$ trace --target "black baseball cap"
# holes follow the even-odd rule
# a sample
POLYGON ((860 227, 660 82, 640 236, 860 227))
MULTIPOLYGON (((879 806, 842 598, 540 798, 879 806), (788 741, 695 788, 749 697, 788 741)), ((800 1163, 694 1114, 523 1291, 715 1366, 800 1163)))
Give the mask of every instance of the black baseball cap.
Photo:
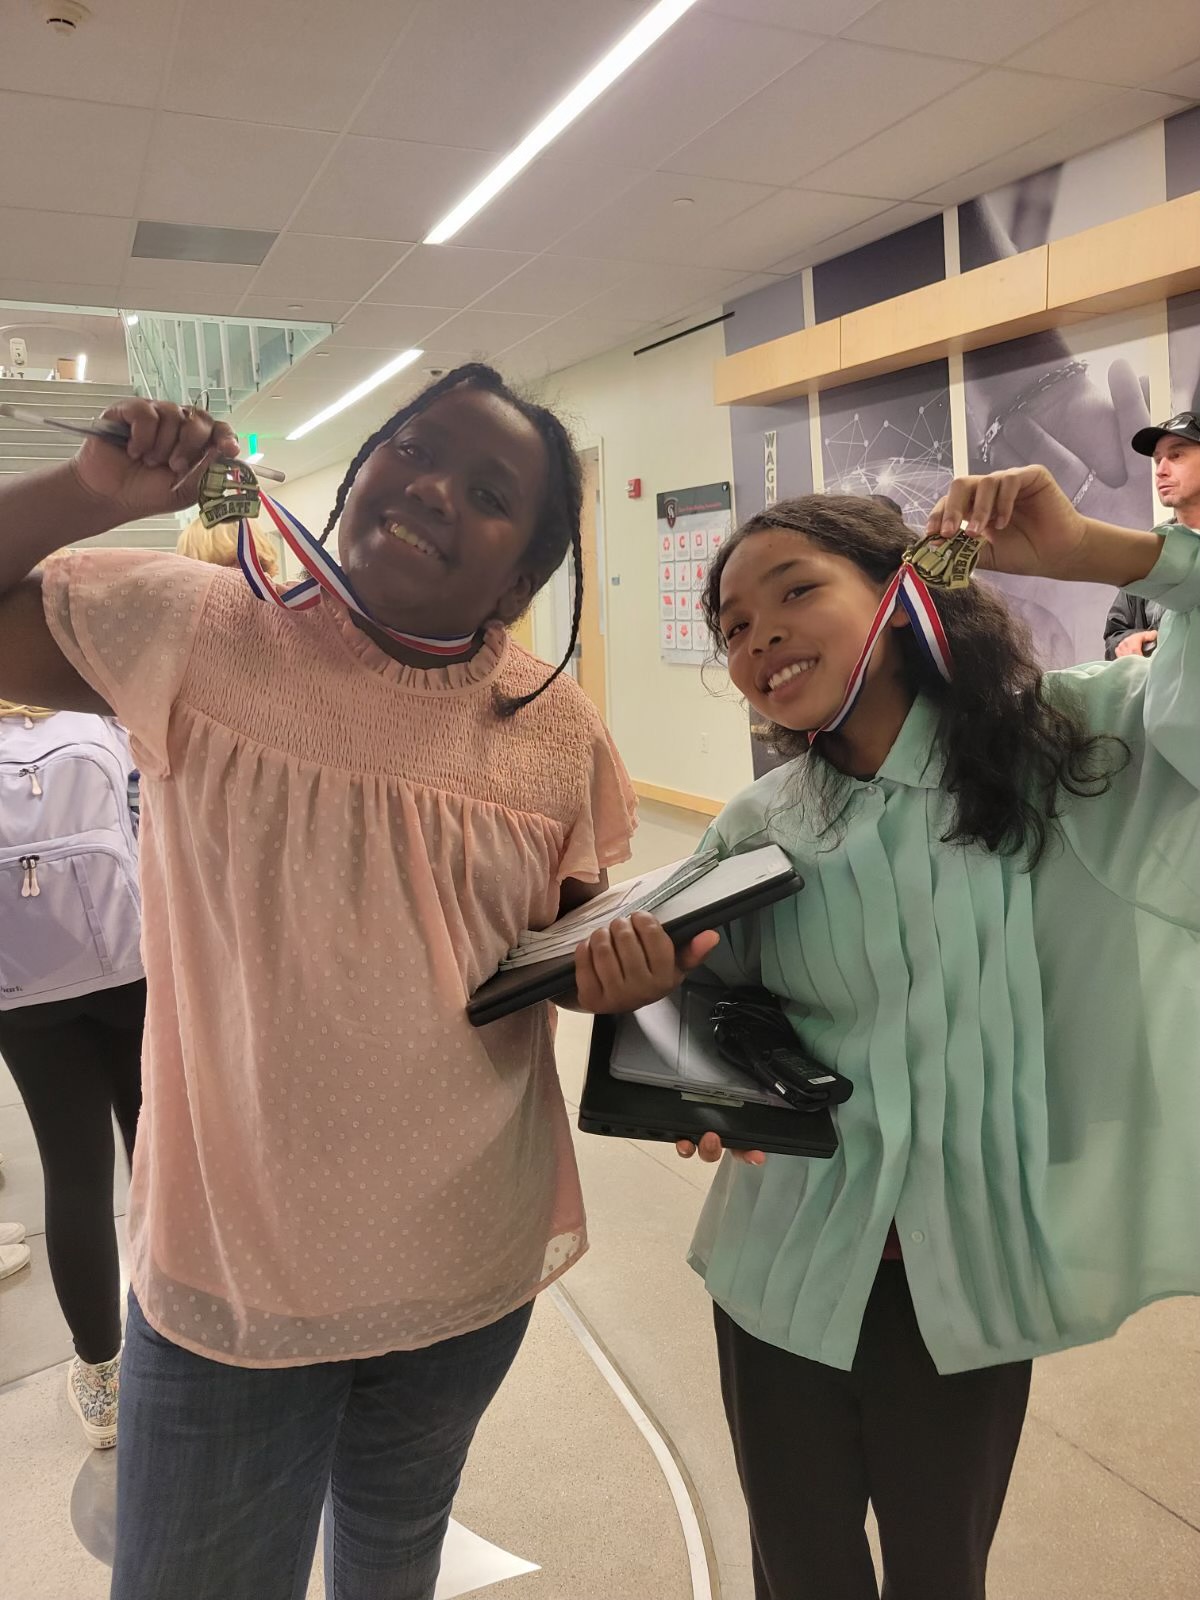
POLYGON ((1133 450, 1146 456, 1152 456, 1160 440, 1167 436, 1179 437, 1200 444, 1200 415, 1194 412, 1183 412, 1172 417, 1161 425, 1141 429, 1134 436, 1131 442, 1133 450))

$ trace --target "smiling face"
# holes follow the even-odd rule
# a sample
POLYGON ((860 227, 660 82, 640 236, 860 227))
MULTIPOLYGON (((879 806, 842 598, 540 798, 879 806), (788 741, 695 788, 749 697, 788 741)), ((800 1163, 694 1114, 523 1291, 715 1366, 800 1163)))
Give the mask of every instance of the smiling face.
MULTIPOLYGON (((772 722, 799 732, 820 728, 838 710, 881 601, 883 589, 851 560, 827 552, 798 532, 768 529, 743 539, 732 552, 721 575, 720 620, 732 681, 754 708, 772 722)), ((873 685, 900 674, 900 649, 894 632, 906 622, 903 612, 894 614, 868 669, 867 684, 859 709, 871 697, 873 685)))
POLYGON ((531 598, 536 583, 524 564, 547 491, 547 452, 537 429, 503 398, 465 386, 443 396, 406 422, 365 460, 348 495, 339 530, 340 560, 358 595, 376 619, 388 627, 426 637, 455 638, 471 634, 492 619, 515 620, 531 598))

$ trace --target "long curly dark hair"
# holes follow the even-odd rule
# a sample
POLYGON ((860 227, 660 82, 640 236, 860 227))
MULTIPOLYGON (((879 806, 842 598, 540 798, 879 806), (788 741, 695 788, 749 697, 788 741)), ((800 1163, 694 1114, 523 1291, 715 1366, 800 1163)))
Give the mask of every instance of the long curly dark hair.
POLYGON ((570 552, 574 565, 572 630, 566 652, 558 667, 536 690, 522 697, 501 699, 497 704, 502 715, 510 715, 533 701, 559 677, 572 659, 579 632, 583 602, 583 565, 581 543, 582 471, 579 457, 561 420, 550 410, 515 393, 496 370, 482 363, 467 363, 446 372, 388 418, 361 446, 339 487, 320 541, 325 543, 338 522, 357 473, 376 448, 390 440, 403 425, 451 391, 464 387, 496 396, 517 411, 541 436, 547 457, 547 483, 534 532, 525 557, 535 594, 542 589, 570 552))
MULTIPOLYGON (((907 684, 939 706, 938 742, 945 762, 944 786, 955 802, 953 821, 942 842, 975 845, 1003 854, 1025 853, 1030 868, 1042 858, 1058 815, 1061 792, 1083 797, 1102 794, 1129 757, 1127 747, 1113 736, 1093 733, 1085 725, 1081 709, 1047 699, 1028 631, 1016 622, 999 596, 977 581, 963 589, 937 592, 937 603, 953 657, 953 681, 945 682, 916 645, 911 629, 897 630, 907 684)), ((814 494, 778 503, 744 523, 721 549, 711 568, 703 598, 706 621, 719 659, 725 655, 718 619, 722 574, 735 548, 758 533, 783 530, 801 534, 824 552, 851 561, 882 589, 893 576, 914 536, 895 513, 864 497, 814 494)), ((754 731, 786 757, 800 758, 808 768, 821 759, 821 739, 810 747, 806 734, 770 723, 754 731)))

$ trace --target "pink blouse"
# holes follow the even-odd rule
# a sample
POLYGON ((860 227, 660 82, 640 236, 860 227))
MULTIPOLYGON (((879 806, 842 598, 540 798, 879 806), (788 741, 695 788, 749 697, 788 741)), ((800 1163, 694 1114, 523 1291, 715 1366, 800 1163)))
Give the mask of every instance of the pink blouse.
POLYGON ((47 620, 65 655, 129 728, 143 780, 144 957, 149 991, 142 1115, 128 1212, 134 1288, 146 1318, 165 1338, 216 1360, 252 1368, 297 1365, 419 1347, 485 1326, 525 1302, 586 1249, 581 1193, 552 1051, 549 1007, 540 1006, 476 1031, 463 1006, 524 928, 552 921, 564 878, 592 879, 628 855, 636 808, 628 778, 594 709, 568 678, 508 720, 496 714, 496 695, 530 691, 547 670, 495 628, 472 661, 425 672, 404 667, 379 650, 331 600, 307 614, 285 614, 252 598, 238 573, 159 554, 93 550, 51 563, 44 576, 47 620))

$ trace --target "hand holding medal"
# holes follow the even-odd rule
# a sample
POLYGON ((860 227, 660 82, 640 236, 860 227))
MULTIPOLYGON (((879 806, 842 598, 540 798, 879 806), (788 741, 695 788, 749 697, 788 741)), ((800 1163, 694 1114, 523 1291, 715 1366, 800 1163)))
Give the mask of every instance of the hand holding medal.
MULTIPOLYGON (((928 521, 926 536, 911 552, 918 570, 925 576, 922 561, 929 561, 936 569, 970 560, 966 546, 974 544, 974 560, 985 570, 1066 580, 1087 578, 1083 556, 1089 525, 1043 466, 1036 465, 983 475, 955 479, 946 495, 936 505, 928 521)), ((938 576, 926 576, 926 582, 939 583, 938 576)))

